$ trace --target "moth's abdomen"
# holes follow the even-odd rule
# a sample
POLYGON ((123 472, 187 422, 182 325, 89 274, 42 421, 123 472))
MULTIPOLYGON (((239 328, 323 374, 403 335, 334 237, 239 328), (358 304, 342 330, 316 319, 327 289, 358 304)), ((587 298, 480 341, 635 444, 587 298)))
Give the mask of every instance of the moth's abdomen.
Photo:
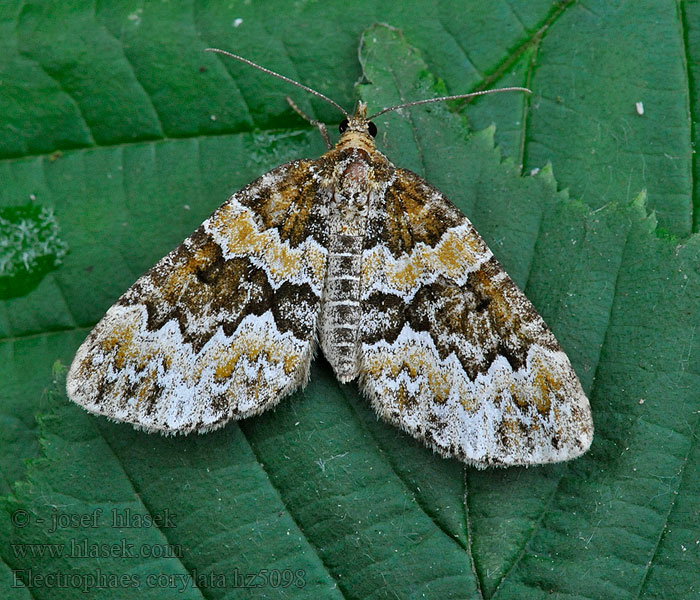
POLYGON ((358 373, 358 334, 361 311, 360 302, 360 275, 362 250, 364 236, 341 234, 330 235, 326 277, 319 324, 320 342, 325 356, 332 366, 339 380, 345 383, 354 379, 358 373))

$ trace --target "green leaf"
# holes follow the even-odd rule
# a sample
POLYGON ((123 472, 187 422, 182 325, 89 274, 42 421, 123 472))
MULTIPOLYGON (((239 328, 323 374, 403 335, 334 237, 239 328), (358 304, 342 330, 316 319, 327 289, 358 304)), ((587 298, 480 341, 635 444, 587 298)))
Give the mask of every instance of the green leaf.
POLYGON ((435 6, 411 2, 380 9, 371 4, 148 4, 5 3, 0 8, 0 82, 2 208, 32 202, 54 210, 57 238, 70 252, 33 289, 0 302, 0 416, 3 505, 0 522, 3 598, 82 598, 81 584, 106 597, 122 598, 130 581, 151 597, 249 597, 619 598, 696 597, 700 566, 698 410, 699 239, 658 235, 658 227, 686 236, 695 222, 692 147, 695 115, 684 65, 695 70, 697 5, 660 3, 556 3, 536 1, 520 7, 498 2, 435 6), (465 212, 556 333, 591 397, 596 431, 592 450, 580 460, 547 467, 480 472, 435 456, 416 441, 379 421, 353 384, 340 386, 319 355, 308 387, 271 412, 204 436, 162 438, 88 415, 66 399, 56 361, 65 366, 92 325, 135 278, 192 231, 231 192, 286 159, 322 154, 321 137, 288 108, 283 96, 289 92, 304 110, 332 124, 341 118, 332 108, 250 68, 200 51, 209 45, 230 49, 329 94, 350 109, 359 95, 375 108, 442 92, 457 93, 484 86, 528 84, 534 94, 485 96, 464 108, 430 105, 379 117, 378 145, 397 165, 417 170, 465 212), (112 527, 111 512, 163 519, 153 527, 112 527), (65 556, 65 548, 85 543, 105 556, 65 556), (130 542, 142 555, 126 558, 116 549, 130 542), (52 518, 68 521, 52 532, 52 518))

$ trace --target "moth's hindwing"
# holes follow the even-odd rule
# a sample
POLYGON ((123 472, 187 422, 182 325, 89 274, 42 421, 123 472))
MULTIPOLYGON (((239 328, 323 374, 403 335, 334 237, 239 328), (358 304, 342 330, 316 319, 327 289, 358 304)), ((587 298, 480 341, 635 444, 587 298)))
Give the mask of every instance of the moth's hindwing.
POLYGON ((70 398, 88 410, 153 431, 168 433, 211 430, 233 420, 259 413, 307 382, 326 267, 324 202, 318 202, 311 161, 294 161, 271 171, 232 196, 185 241, 147 272, 111 307, 80 348, 68 373, 67 388, 70 398))
POLYGON ((501 267, 472 225, 443 195, 412 172, 397 169, 395 177, 375 200, 371 230, 362 260, 362 320, 360 328, 360 385, 381 417, 418 438, 445 457, 454 456, 477 467, 538 464, 566 460, 584 453, 591 444, 593 429, 589 404, 568 359, 538 313, 501 267))

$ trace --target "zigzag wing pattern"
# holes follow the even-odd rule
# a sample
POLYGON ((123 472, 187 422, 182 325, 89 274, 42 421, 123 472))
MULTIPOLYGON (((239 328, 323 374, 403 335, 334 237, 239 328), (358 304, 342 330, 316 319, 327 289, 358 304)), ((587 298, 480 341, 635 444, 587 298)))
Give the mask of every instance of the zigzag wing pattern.
POLYGON ((539 314, 498 263, 470 222, 438 191, 411 171, 398 170, 375 202, 362 263, 362 319, 360 327, 360 385, 381 417, 421 440, 445 457, 453 456, 478 467, 538 464, 570 459, 588 450, 593 432, 589 404, 569 360, 539 314))
POLYGON ((190 237, 138 279, 108 311, 79 349, 68 375, 67 388, 70 398, 90 411, 149 430, 167 433, 204 432, 267 409, 308 380, 326 266, 325 205, 317 196, 322 193, 312 175, 313 161, 295 161, 278 167, 236 193, 207 219, 190 237))

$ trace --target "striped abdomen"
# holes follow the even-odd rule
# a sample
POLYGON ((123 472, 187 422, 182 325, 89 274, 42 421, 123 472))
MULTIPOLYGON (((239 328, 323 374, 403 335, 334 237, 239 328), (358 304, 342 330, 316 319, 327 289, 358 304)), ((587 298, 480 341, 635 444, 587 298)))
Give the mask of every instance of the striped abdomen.
POLYGON ((331 234, 329 241, 329 250, 326 277, 319 328, 321 346, 326 357, 333 367, 340 382, 349 382, 357 376, 357 355, 360 312, 360 279, 363 235, 331 234))

